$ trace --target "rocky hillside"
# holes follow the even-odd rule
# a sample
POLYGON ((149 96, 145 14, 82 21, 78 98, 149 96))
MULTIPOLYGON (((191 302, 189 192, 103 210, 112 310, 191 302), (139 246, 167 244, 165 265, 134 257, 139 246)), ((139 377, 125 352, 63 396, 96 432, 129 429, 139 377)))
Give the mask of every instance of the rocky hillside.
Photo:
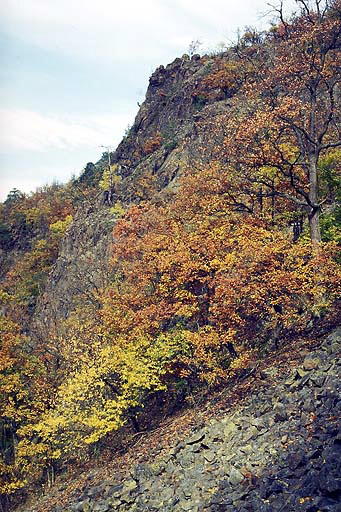
MULTIPOLYGON (((132 127, 114 152, 110 155, 111 163, 118 166, 118 172, 122 179, 115 191, 114 198, 126 205, 150 198, 174 186, 176 179, 189 165, 202 157, 200 147, 203 143, 201 122, 203 118, 213 119, 216 114, 229 109, 225 95, 219 87, 213 88, 214 94, 207 98, 198 95, 202 81, 212 68, 228 60, 228 55, 221 54, 218 58, 195 55, 190 59, 186 54, 165 67, 161 66, 151 75, 145 100, 141 106, 132 127)), ((110 210, 114 201, 105 202, 99 188, 97 195, 80 206, 60 245, 59 256, 46 284, 44 294, 39 298, 33 321, 34 329, 41 334, 53 326, 58 329, 58 321, 68 317, 70 313, 79 302, 92 300, 92 293, 107 284, 110 279, 108 272, 112 239, 112 230, 118 216, 110 210)), ((93 176, 106 166, 106 158, 102 158, 92 169, 93 176)), ((209 149, 208 140, 204 151, 209 149)))
MULTIPOLYGON (((287 358, 271 367, 255 368, 228 392, 240 396, 245 381, 252 380, 257 389, 243 400, 230 411, 226 405, 226 391, 215 398, 219 407, 211 408, 212 419, 196 421, 192 431, 182 435, 181 421, 177 426, 176 439, 170 449, 163 449, 160 455, 147 456, 148 462, 128 465, 122 475, 91 485, 91 474, 82 491, 75 491, 71 502, 52 506, 49 492, 40 506, 27 508, 25 512, 48 510, 52 512, 107 512, 111 511, 162 512, 179 511, 244 512, 299 512, 339 512, 341 503, 341 432, 340 428, 341 414, 340 378, 341 374, 341 327, 333 331, 313 352, 301 348, 303 359, 300 364, 287 358)), ((55 492, 58 502, 64 494, 57 488, 55 492)), ((151 447, 155 445, 152 434, 146 443, 151 447)))
MULTIPOLYGON (((80 302, 92 300, 92 293, 107 284, 110 279, 108 273, 112 240, 112 230, 118 216, 111 211, 114 201, 121 201, 125 206, 170 193, 176 188, 177 178, 192 166, 203 166, 213 158, 214 146, 217 140, 209 135, 231 108, 231 99, 237 91, 232 87, 227 88, 221 83, 210 82, 209 77, 229 64, 232 53, 228 52, 215 56, 204 56, 194 55, 190 58, 186 55, 176 59, 165 67, 161 66, 151 75, 145 99, 140 108, 132 126, 117 148, 110 156, 111 164, 117 165, 117 172, 122 179, 115 189, 114 200, 106 203, 99 187, 96 196, 78 206, 78 210, 60 245, 59 256, 47 282, 44 292, 39 298, 32 324, 35 331, 41 335, 52 327, 58 330, 58 322, 68 317, 71 312, 80 302)), ((100 176, 108 163, 105 155, 96 165, 92 165, 86 179, 100 176)))
MULTIPOLYGON (((283 163, 267 159, 265 148, 260 148, 258 157, 254 156, 252 147, 259 143, 259 134, 251 141, 245 139, 246 128, 257 124, 257 115, 243 121, 243 115, 254 108, 247 97, 249 84, 264 68, 263 61, 272 60, 277 43, 259 34, 247 33, 236 47, 213 56, 184 55, 166 66, 161 66, 151 75, 145 98, 130 129, 109 159, 120 181, 114 187, 109 202, 105 200, 99 189, 91 203, 87 202, 80 208, 60 247, 60 257, 37 307, 34 324, 55 323, 55 317, 66 318, 78 303, 109 281, 107 276, 111 243, 111 232, 117 218, 111 207, 118 201, 125 208, 147 200, 157 202, 168 195, 170 202, 183 173, 218 165, 222 172, 232 165, 238 174, 229 176, 232 184, 240 181, 241 192, 234 194, 227 193, 225 201, 236 211, 243 213, 254 212, 261 213, 271 201, 273 224, 276 204, 281 224, 297 238, 307 228, 311 201, 301 190, 307 186, 306 180, 299 184, 297 176, 291 177, 286 168, 291 157, 282 154, 283 163), (268 175, 257 177, 253 168, 251 176, 242 174, 243 165, 248 166, 249 155, 262 169, 279 168, 279 183, 284 176, 292 190, 292 205, 274 197, 290 197, 281 184, 278 191, 268 175), (236 156, 223 149, 231 136, 236 156), (307 204, 298 200, 297 195, 307 199, 307 204), (239 121, 240 131, 234 132, 239 121), (254 182, 254 191, 249 184, 254 182), (242 151, 247 155, 241 158, 242 151)), ((336 200, 339 183, 333 167, 337 167, 339 156, 337 152, 330 156, 320 177, 320 187, 326 197, 326 222, 320 226, 331 232, 340 215, 336 200)), ((104 156, 90 171, 90 175, 98 177, 106 167, 108 156, 104 156)), ((277 76, 275 72, 273 84, 269 85, 269 90, 261 92, 262 97, 270 97, 276 89, 277 76)), ((286 134, 278 146, 288 144, 286 134)), ((325 240, 341 236, 327 233, 325 240)), ((269 120, 265 119, 265 126, 261 130, 269 130, 269 120)), ((325 123, 330 123, 330 115, 325 112, 325 123)), ((273 153, 281 152, 274 143, 273 153)), ((306 60, 303 54, 302 63, 306 60)))
POLYGON ((211 56, 184 56, 152 73, 146 96, 133 125, 114 152, 105 153, 97 164, 88 163, 81 175, 66 185, 47 186, 28 196, 15 189, 0 207, 0 362, 0 512, 6 512, 43 488, 51 490, 31 511, 158 511, 177 510, 304 511, 311 512, 337 510, 340 497, 339 461, 339 374, 340 330, 334 331, 321 346, 318 337, 331 332, 338 323, 340 288, 340 158, 337 104, 341 35, 339 2, 335 1, 322 10, 319 5, 299 0, 301 13, 261 34, 248 30, 227 52, 211 56))

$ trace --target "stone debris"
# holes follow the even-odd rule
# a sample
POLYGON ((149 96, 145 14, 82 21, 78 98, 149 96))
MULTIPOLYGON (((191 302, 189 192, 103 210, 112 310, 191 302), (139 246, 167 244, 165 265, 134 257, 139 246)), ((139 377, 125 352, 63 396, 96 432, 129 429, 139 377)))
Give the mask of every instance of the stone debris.
MULTIPOLYGON (((90 488, 74 503, 65 508, 55 507, 54 512, 68 511, 97 512, 121 511, 140 512, 176 512, 180 511, 203 512, 341 512, 341 419, 340 376, 341 328, 337 328, 324 342, 319 349, 305 358, 301 367, 293 369, 289 379, 276 373, 276 383, 250 396, 243 406, 219 420, 214 419, 203 428, 193 432, 189 438, 175 444, 168 455, 155 460, 153 464, 138 464, 124 482, 113 482, 90 488)), ((263 378, 272 376, 274 372, 264 372, 263 378)))

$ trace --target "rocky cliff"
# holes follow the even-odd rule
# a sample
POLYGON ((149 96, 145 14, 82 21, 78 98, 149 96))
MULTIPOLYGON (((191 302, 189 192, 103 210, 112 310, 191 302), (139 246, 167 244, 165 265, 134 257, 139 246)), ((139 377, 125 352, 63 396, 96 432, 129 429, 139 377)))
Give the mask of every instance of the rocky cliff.
MULTIPOLYGON (((177 178, 188 166, 203 162, 210 152, 209 140, 205 137, 206 129, 202 124, 203 119, 213 122, 215 117, 231 108, 226 98, 231 95, 219 87, 210 87, 210 97, 201 94, 207 74, 228 60, 227 53, 214 57, 201 57, 195 54, 191 59, 186 55, 177 59, 166 67, 161 66, 151 75, 145 100, 141 106, 132 127, 111 156, 111 164, 117 164, 117 171, 122 179, 115 191, 115 200, 119 200, 125 205, 155 196, 162 191, 172 190, 177 178)), ((58 330, 58 322, 67 317, 78 303, 91 300, 92 291, 107 284, 109 279, 110 249, 112 241, 112 229, 117 217, 111 208, 113 204, 103 202, 103 195, 99 188, 96 200, 85 201, 79 209, 60 246, 59 256, 50 275, 43 294, 39 297, 33 321, 34 329, 42 334, 52 326, 58 330)), ((103 158, 93 168, 93 173, 105 168, 107 159, 103 158)))

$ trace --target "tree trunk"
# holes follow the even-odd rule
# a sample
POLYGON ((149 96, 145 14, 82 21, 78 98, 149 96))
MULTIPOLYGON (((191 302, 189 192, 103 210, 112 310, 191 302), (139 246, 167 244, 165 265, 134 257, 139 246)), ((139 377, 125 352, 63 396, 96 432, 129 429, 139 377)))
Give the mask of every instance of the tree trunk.
POLYGON ((320 227, 319 216, 320 212, 320 208, 312 208, 309 214, 309 222, 310 234, 312 245, 314 249, 318 249, 319 245, 321 241, 320 227))
POLYGON ((309 192, 309 196, 310 204, 312 205, 309 214, 309 224, 311 240, 313 249, 318 249, 319 245, 321 241, 320 226, 319 217, 320 211, 320 207, 318 204, 318 182, 317 163, 317 159, 314 153, 310 155, 309 176, 309 183, 310 187, 309 192))

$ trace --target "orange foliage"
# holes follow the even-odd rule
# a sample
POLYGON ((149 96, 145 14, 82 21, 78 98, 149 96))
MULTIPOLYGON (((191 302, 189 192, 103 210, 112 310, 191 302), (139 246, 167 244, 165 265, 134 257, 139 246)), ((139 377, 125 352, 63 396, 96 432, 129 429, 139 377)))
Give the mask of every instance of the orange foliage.
POLYGON ((200 334, 192 336, 194 361, 202 349, 211 355, 213 361, 218 353, 224 352, 223 345, 233 341, 246 347, 277 339, 285 331, 304 328, 307 323, 324 311, 337 295, 340 273, 333 259, 334 251, 333 246, 326 246, 319 255, 313 255, 309 244, 293 244, 286 235, 267 225, 266 220, 249 214, 235 214, 226 203, 224 175, 221 182, 213 172, 211 181, 206 178, 201 173, 186 179, 171 203, 159 206, 151 204, 131 207, 126 216, 117 223, 114 233, 115 240, 113 260, 118 282, 106 291, 102 316, 105 328, 113 335, 128 335, 132 338, 143 333, 155 336, 173 328, 200 334), (218 337, 215 342, 216 348, 212 348, 212 331, 207 331, 208 326, 218 337), (198 352, 198 339, 202 345, 198 352))
POLYGON ((156 132, 153 136, 148 138, 143 144, 142 149, 144 155, 148 155, 152 153, 160 147, 162 143, 162 138, 160 132, 156 132))
POLYGON ((216 95, 214 91, 216 89, 220 89, 224 94, 226 98, 236 93, 247 79, 252 70, 250 65, 246 62, 242 62, 238 59, 232 59, 227 62, 224 60, 218 61, 212 69, 201 81, 195 93, 195 96, 199 96, 203 95, 207 98, 215 98, 216 95))

